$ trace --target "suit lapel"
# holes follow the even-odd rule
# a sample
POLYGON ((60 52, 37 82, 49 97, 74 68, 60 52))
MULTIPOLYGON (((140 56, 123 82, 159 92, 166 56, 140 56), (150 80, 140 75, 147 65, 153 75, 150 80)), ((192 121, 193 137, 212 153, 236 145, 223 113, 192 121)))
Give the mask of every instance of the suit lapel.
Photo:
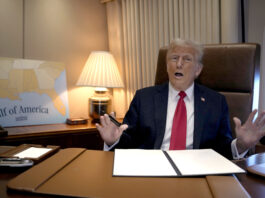
POLYGON ((154 97, 155 109, 154 109, 156 136, 157 137, 154 145, 154 149, 160 149, 164 137, 166 124, 167 111, 168 95, 168 83, 167 83, 160 86, 157 88, 157 92, 154 97))
POLYGON ((195 83, 194 92, 194 131, 193 144, 193 148, 195 149, 199 149, 201 139, 203 131, 203 125, 207 116, 206 117, 207 102, 207 98, 205 95, 204 91, 195 83))

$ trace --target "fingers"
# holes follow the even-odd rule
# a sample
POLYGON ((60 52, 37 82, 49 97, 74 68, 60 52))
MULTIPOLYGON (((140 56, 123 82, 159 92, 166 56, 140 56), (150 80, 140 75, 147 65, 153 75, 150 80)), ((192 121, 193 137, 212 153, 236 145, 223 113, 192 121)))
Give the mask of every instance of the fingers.
POLYGON ((110 123, 111 122, 109 117, 108 114, 104 114, 104 118, 106 125, 109 125, 110 123))
POLYGON ((110 116, 114 117, 114 113, 112 111, 112 113, 108 115, 109 114, 105 114, 102 116, 100 116, 100 124, 104 127, 111 127, 116 126, 116 123, 112 123, 114 122, 110 119, 110 116))
POLYGON ((262 118, 264 112, 260 113, 262 114, 258 114, 258 116, 255 121, 255 123, 259 123, 262 118))
POLYGON ((110 115, 115 118, 116 117, 114 112, 111 112, 110 115))
POLYGON ((105 142, 104 137, 104 132, 105 134, 104 128, 99 124, 97 123, 95 124, 97 129, 98 130, 100 135, 105 142))
POLYGON ((252 111, 249 116, 246 122, 249 124, 252 124, 254 118, 257 112, 257 109, 256 109, 252 111))
POLYGON ((104 127, 108 126, 111 122, 109 117, 108 114, 104 114, 103 116, 100 116, 100 124, 104 127))
MULTIPOLYGON (((111 120, 108 114, 104 114, 103 116, 100 116, 100 124, 96 124, 96 128, 99 130, 103 130, 103 128, 108 128, 110 127, 114 129, 115 128, 122 132, 123 131, 127 129, 128 127, 128 125, 126 124, 121 125, 120 127, 118 126, 112 121, 111 120)), ((112 112, 111 111, 110 116, 114 117, 115 114, 112 112)))
POLYGON ((255 121, 255 123, 257 126, 262 128, 263 126, 264 128, 265 122, 265 111, 261 113, 260 113, 255 121))
POLYGON ((239 129, 241 126, 241 120, 239 118, 235 117, 234 116, 233 120, 235 124, 235 131, 239 130, 239 129))
POLYGON ((265 126, 265 113, 262 117, 262 118, 259 124, 260 126, 260 127, 264 128, 265 126))
POLYGON ((101 132, 102 132, 102 126, 99 124, 97 123, 95 124, 98 131, 101 132))
POLYGON ((127 124, 123 124, 120 126, 120 130, 123 131, 127 129, 128 127, 128 125, 127 124))
POLYGON ((100 130, 102 127, 97 123, 95 123, 97 129, 100 130))
POLYGON ((104 128, 107 124, 104 116, 100 116, 100 123, 104 128))

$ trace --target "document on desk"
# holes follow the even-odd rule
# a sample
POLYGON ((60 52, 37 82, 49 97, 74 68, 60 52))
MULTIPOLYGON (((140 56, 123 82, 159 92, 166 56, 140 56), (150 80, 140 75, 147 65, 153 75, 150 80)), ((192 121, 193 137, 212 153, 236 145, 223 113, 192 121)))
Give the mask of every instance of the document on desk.
POLYGON ((115 149, 114 160, 113 176, 132 176, 155 177, 179 177, 192 176, 215 175, 226 174, 241 173, 245 173, 245 171, 232 162, 227 159, 218 153, 211 149, 187 150, 177 150, 171 151, 153 150, 131 149, 115 149))
POLYGON ((52 148, 48 148, 36 147, 30 147, 14 155, 14 157, 23 158, 32 158, 30 159, 38 158, 52 150, 52 148))

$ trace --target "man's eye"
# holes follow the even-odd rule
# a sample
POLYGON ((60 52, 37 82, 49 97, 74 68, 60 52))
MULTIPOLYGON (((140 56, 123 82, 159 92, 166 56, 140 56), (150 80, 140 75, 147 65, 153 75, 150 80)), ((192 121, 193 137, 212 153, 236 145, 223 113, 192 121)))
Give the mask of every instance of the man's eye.
POLYGON ((175 62, 176 60, 177 62, 178 58, 179 57, 175 56, 170 59, 175 62))
POLYGON ((183 60, 186 62, 191 62, 192 60, 192 58, 190 57, 183 57, 183 60))

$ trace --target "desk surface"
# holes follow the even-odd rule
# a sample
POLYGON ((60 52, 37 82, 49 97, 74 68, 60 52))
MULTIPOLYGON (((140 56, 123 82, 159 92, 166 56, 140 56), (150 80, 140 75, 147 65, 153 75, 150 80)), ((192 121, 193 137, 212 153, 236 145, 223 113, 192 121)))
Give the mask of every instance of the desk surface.
MULTIPOLYGON (((265 193, 265 179, 262 177, 257 176, 249 173, 245 174, 240 174, 236 175, 241 184, 244 186, 247 191, 251 196, 252 197, 264 197, 265 193)), ((20 198, 29 197, 35 198, 40 197, 49 197, 51 196, 43 195, 33 194, 17 192, 15 191, 6 190, 6 184, 13 178, 22 172, 24 171, 22 170, 17 170, 19 169, 10 171, 3 171, 3 169, 0 173, 0 197, 3 198, 7 198, 22 197, 20 198)), ((259 163, 261 162, 260 157, 261 156, 254 156, 250 159, 238 161, 236 163, 243 168, 248 164, 259 163)), ((137 186, 137 188, 141 188, 141 184, 145 179, 134 178, 132 179, 136 180, 141 183, 137 186)), ((178 185, 182 185, 188 182, 184 177, 178 185)), ((200 179, 202 180, 202 178, 194 178, 198 180, 198 184, 202 186, 204 185, 204 181, 199 181, 200 179)), ((167 178, 165 180, 174 180, 177 178, 167 178)), ((91 163, 88 164, 91 166, 96 165, 91 162, 91 163)), ((114 154, 110 155, 107 154, 108 157, 112 157, 112 155, 114 154)), ((116 178, 116 179, 120 180, 124 180, 121 178, 116 178)), ((265 154, 261 157, 265 159, 265 154)), ((152 188, 152 185, 149 185, 150 188, 152 188)), ((159 181, 154 180, 155 183, 159 181)), ((100 153, 102 152, 100 151, 96 151, 100 153)), ((124 183, 126 179, 122 182, 124 183)), ((144 185, 142 184, 142 185, 144 189, 144 185)))
MULTIPOLYGON (((265 197, 265 177, 262 177, 248 172, 247 174, 238 174, 236 175, 240 183, 241 183, 251 196, 252 197, 265 197)), ((263 163, 265 163, 265 153, 261 153, 263 154, 256 154, 249 157, 249 158, 236 161, 236 164, 242 168, 246 170, 246 167, 263 163)))

